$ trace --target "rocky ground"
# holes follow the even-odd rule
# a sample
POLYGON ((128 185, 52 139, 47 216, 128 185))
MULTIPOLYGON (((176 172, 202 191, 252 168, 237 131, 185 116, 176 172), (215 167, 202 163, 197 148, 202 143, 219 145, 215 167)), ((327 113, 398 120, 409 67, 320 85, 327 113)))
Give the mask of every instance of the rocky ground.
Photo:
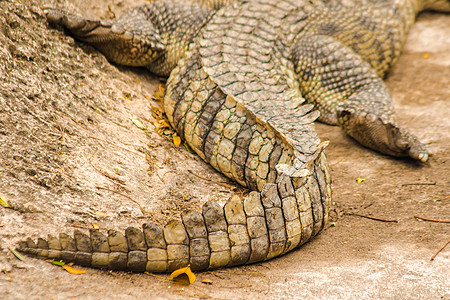
MULTIPOLYGON (((27 257, 25 262, 17 260, 9 249, 28 236, 38 237, 98 225, 100 229, 136 227, 147 221, 165 222, 186 208, 198 208, 209 199, 224 201, 233 195, 244 191, 216 172, 183 146, 174 146, 169 128, 157 130, 158 103, 151 98, 160 81, 145 70, 120 67, 111 64, 93 48, 77 41, 60 30, 48 25, 41 9, 44 0, 0 0, 0 193, 12 206, 8 209, 0 206, 0 294, 2 299, 93 299, 102 298, 141 299, 150 298, 285 298, 450 299, 450 251, 445 249, 431 262, 430 257, 449 240, 449 224, 420 221, 413 216, 448 220, 450 216, 450 96, 450 15, 430 14, 421 15, 409 38, 402 57, 387 78, 387 83, 393 94, 400 123, 409 128, 433 149, 435 155, 425 164, 387 157, 362 148, 334 127, 318 124, 317 129, 322 139, 332 141, 327 151, 332 171, 334 194, 331 226, 310 243, 283 257, 259 264, 200 273, 196 282, 189 286, 176 285, 165 275, 135 274, 88 269, 84 275, 73 275, 47 262, 27 257), (399 222, 383 222, 362 217, 358 215, 399 222), (201 284, 203 278, 211 279, 212 285, 201 284), (364 182, 357 184, 355 178, 365 178, 364 182)), ((73 7, 94 17, 111 18, 141 1, 123 0, 101 0, 94 2, 72 0, 73 7)))

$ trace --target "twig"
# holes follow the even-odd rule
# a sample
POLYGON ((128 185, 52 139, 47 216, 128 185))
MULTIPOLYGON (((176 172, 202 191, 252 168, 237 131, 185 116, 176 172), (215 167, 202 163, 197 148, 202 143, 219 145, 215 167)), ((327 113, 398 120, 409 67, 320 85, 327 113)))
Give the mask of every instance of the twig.
POLYGON ((156 176, 165 184, 165 180, 157 173, 159 172, 155 172, 156 176))
POLYGON ((435 254, 431 257, 430 261, 433 261, 436 256, 450 243, 450 240, 448 240, 435 254))
POLYGON ((399 223, 398 222, 398 220, 393 220, 383 219, 367 216, 355 213, 344 213, 344 215, 355 216, 356 216, 373 220, 383 222, 399 223))
POLYGON ((163 275, 154 274, 149 272, 144 272, 144 274, 145 274, 152 277, 156 278, 162 281, 169 282, 171 282, 171 280, 165 276, 163 275))
POLYGON ((168 216, 166 215, 153 212, 151 212, 144 210, 140 203, 133 199, 127 195, 121 193, 117 191, 113 190, 103 187, 98 186, 95 188, 101 189, 115 193, 120 195, 128 199, 138 205, 142 213, 143 213, 149 216, 157 222, 157 223, 162 224, 162 222, 157 219, 154 215, 156 215, 171 219, 177 219, 174 217, 168 216))
POLYGON ((125 181, 110 174, 105 171, 100 170, 93 165, 91 161, 89 161, 89 163, 91 166, 93 168, 102 175, 106 177, 108 179, 114 183, 119 184, 125 189, 126 183, 125 181))
POLYGON ((134 154, 139 156, 145 159, 145 156, 140 153, 133 151, 123 147, 107 141, 102 139, 91 136, 88 136, 88 138, 91 138, 108 144, 119 148, 134 154))
POLYGON ((107 188, 98 186, 95 188, 106 190, 110 192, 112 192, 122 196, 133 202, 138 205, 140 209, 143 214, 146 214, 152 217, 153 219, 152 213, 148 212, 145 210, 143 208, 140 204, 140 203, 130 197, 129 196, 114 190, 107 188))
POLYGON ((436 182, 434 181, 432 182, 424 182, 408 183, 403 183, 402 186, 406 186, 419 185, 436 185, 436 182))
POLYGON ((217 181, 203 177, 199 175, 194 173, 193 171, 188 169, 187 171, 193 175, 197 177, 206 181, 213 182, 220 185, 230 188, 236 188, 236 186, 223 182, 217 181))
POLYGON ((52 114, 53 120, 56 124, 61 136, 61 140, 64 141, 64 135, 65 133, 58 121, 56 117, 53 115, 52 114))
POLYGON ((116 15, 112 9, 110 5, 108 5, 108 14, 109 12, 112 16, 111 20, 112 19, 115 19, 116 17, 116 15))
POLYGON ((335 227, 336 225, 336 223, 339 219, 339 214, 336 209, 335 207, 334 209, 330 210, 329 215, 329 219, 330 219, 328 223, 329 225, 324 229, 327 230, 332 227, 335 227), (331 212, 334 212, 335 213, 336 219, 334 220, 330 220, 332 219, 331 214, 331 212))
POLYGON ((343 158, 341 159, 336 162, 330 163, 329 166, 332 167, 333 167, 339 164, 347 158, 343 158))
POLYGON ((433 222, 442 223, 450 223, 450 220, 443 220, 433 219, 427 218, 416 216, 414 216, 414 218, 419 219, 425 221, 433 222))
POLYGON ((58 111, 68 117, 74 122, 83 128, 83 129, 88 130, 85 126, 81 124, 77 121, 71 116, 64 112, 60 111, 58 111))

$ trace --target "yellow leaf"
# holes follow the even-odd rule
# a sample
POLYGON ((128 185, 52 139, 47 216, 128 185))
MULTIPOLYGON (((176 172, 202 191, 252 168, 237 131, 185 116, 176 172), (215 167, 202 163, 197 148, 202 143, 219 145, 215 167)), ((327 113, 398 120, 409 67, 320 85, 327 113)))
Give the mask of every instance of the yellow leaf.
POLYGON ((93 215, 97 217, 109 217, 109 215, 104 212, 100 211, 96 211, 90 210, 89 212, 93 215))
POLYGON ((150 120, 153 124, 155 126, 155 130, 159 130, 162 126, 161 125, 156 119, 151 119, 153 120, 150 120))
POLYGON ((195 274, 191 271, 190 266, 189 264, 187 267, 178 269, 172 272, 170 276, 172 280, 174 280, 183 283, 192 284, 194 281, 195 283, 196 278, 195 274))
POLYGON ((181 144, 181 139, 175 132, 172 136, 173 138, 173 142, 175 146, 177 146, 181 144))
POLYGON ((10 206, 6 199, 7 198, 1 195, 0 196, 0 205, 6 208, 9 208, 10 206))
POLYGON ((93 228, 95 229, 99 229, 99 228, 98 224, 94 223, 92 223, 93 228))
POLYGON ((425 59, 426 59, 430 58, 430 54, 426 53, 423 55, 424 60, 425 59))
POLYGON ((154 98, 159 101, 163 100, 164 96, 164 86, 160 84, 158 87, 158 89, 154 94, 154 98))
POLYGON ((170 128, 170 127, 169 123, 166 122, 168 121, 166 121, 162 119, 157 121, 164 127, 170 128))
POLYGON ((155 105, 150 104, 152 108, 152 111, 156 114, 157 114, 161 111, 160 110, 158 106, 153 106, 155 105))
POLYGON ((212 280, 208 278, 204 278, 201 282, 208 285, 212 285, 213 281, 212 280))
POLYGON ((87 271, 83 270, 76 269, 66 265, 61 266, 68 272, 71 274, 76 275, 84 274, 87 271))
POLYGON ((358 184, 359 184, 365 181, 367 179, 363 178, 358 178, 360 177, 356 178, 357 185, 358 184))

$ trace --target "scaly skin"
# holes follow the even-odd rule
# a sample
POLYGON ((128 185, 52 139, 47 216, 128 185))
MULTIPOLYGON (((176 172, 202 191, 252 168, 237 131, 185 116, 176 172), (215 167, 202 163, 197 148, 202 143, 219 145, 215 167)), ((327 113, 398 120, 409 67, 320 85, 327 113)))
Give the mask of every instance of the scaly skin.
POLYGON ((428 150, 415 137, 397 125, 390 95, 381 79, 398 57, 416 13, 421 9, 449 3, 444 1, 377 1, 367 0, 338 2, 269 0, 235 1, 194 0, 187 2, 154 1, 145 6, 131 10, 116 22, 90 20, 50 7, 46 8, 49 21, 66 27, 79 39, 92 43, 112 61, 123 64, 144 66, 161 75, 169 75, 164 103, 167 117, 177 131, 205 161, 224 174, 253 191, 242 199, 234 196, 222 207, 214 202, 206 202, 201 213, 190 211, 183 212, 181 221, 171 221, 164 228, 152 223, 145 224, 142 231, 129 227, 124 235, 111 230, 107 237, 95 230, 88 236, 76 230, 74 239, 62 233, 59 239, 49 236, 48 240, 39 239, 37 245, 30 239, 20 245, 19 250, 39 256, 72 261, 85 266, 136 271, 167 272, 190 264, 194 271, 257 262, 281 255, 307 242, 322 230, 327 221, 331 200, 331 181, 324 151, 327 143, 320 143, 312 125, 315 119, 340 126, 350 135, 372 149, 394 156, 407 156, 424 161, 428 159, 428 150), (312 110, 313 104, 320 113, 312 110))

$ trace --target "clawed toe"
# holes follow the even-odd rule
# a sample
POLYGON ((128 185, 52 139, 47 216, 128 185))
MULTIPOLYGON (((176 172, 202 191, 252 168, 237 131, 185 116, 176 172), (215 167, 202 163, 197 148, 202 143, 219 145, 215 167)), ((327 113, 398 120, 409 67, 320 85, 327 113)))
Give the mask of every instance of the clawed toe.
POLYGON ((417 140, 416 139, 416 143, 409 147, 408 154, 411 158, 418 160, 419 160, 422 162, 426 162, 428 159, 430 155, 429 149, 423 144, 417 140))

